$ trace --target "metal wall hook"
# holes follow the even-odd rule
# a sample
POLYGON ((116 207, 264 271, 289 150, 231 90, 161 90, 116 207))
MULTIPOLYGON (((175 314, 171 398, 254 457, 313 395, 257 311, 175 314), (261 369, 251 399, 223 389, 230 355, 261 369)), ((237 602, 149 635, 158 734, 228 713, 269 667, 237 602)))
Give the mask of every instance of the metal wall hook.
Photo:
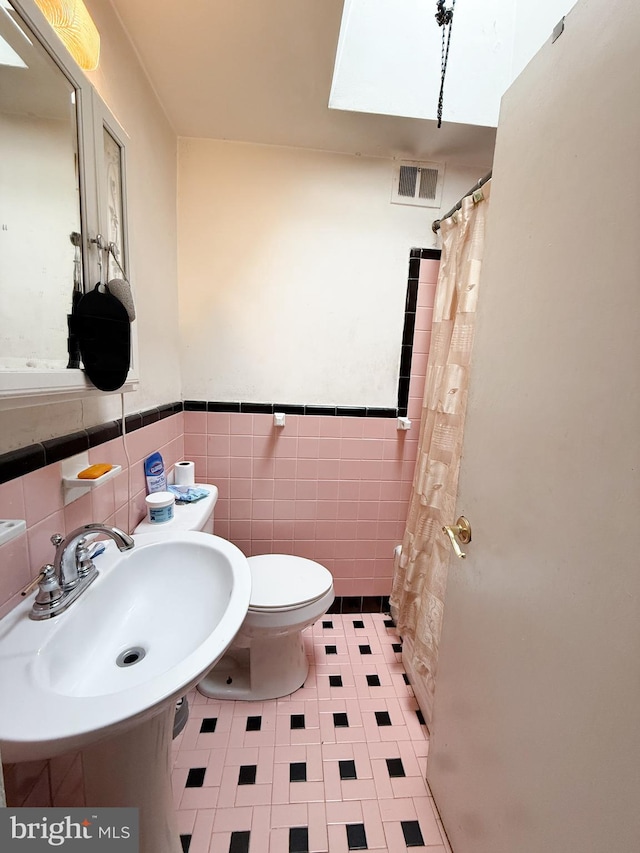
MULTIPOLYGON (((110 242, 108 245, 108 256, 110 255, 113 259, 121 274, 125 282, 129 284, 128 278, 123 268, 118 259, 118 255, 119 251, 118 247, 115 242, 110 242)), ((108 258, 107 260, 107 273, 108 271, 108 258)))

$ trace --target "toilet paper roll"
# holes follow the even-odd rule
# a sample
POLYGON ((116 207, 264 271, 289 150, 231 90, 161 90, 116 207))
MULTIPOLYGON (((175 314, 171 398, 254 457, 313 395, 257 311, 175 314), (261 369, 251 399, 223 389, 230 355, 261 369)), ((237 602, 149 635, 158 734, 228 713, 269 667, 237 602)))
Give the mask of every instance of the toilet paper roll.
POLYGON ((174 470, 174 483, 178 486, 191 486, 195 484, 195 465, 193 461, 180 461, 176 463, 174 470))

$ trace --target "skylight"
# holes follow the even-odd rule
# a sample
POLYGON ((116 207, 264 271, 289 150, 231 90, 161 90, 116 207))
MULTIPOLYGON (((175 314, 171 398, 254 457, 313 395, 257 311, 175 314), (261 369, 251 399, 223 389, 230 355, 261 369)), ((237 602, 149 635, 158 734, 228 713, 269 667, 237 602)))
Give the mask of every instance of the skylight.
MULTIPOLYGON (((345 0, 329 104, 330 108, 434 120, 436 116, 440 84, 442 32, 435 19, 436 0, 345 0)), ((455 4, 449 57, 444 94, 444 121, 496 127, 501 97, 514 79, 551 34, 555 24, 575 5, 575 0, 460 0, 455 4)), ((446 0, 445 7, 452 8, 452 0, 446 0)))

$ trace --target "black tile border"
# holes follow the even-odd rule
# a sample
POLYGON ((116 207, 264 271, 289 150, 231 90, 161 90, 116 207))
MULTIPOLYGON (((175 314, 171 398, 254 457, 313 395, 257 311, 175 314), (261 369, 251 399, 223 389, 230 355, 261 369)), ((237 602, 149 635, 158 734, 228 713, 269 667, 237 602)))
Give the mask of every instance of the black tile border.
POLYGON ((89 440, 89 448, 95 447, 110 440, 120 437, 122 435, 121 422, 114 420, 98 426, 91 427, 86 430, 89 440))
POLYGON ((60 461, 89 449, 89 438, 86 430, 82 430, 67 435, 43 441, 42 445, 45 451, 46 465, 60 461))
MULTIPOLYGON (((122 421, 111 420, 105 423, 69 434, 53 438, 12 451, 0 455, 0 484, 22 476, 121 436, 122 432, 122 421)), ((174 415, 184 410, 184 404, 180 401, 125 416, 125 430, 127 434, 174 415)))
POLYGON ((410 251, 410 259, 418 258, 422 259, 439 260, 441 259, 441 249, 433 248, 412 248, 410 251))
POLYGON ((184 411, 251 414, 272 414, 277 411, 285 414, 309 416, 361 417, 375 418, 394 418, 398 416, 398 408, 360 407, 335 407, 311 405, 300 405, 242 402, 206 401, 186 400, 184 404, 184 411))
POLYGON ((45 449, 42 444, 35 444, 0 455, 0 482, 3 483, 8 481, 25 475, 46 465, 45 449))
POLYGON ((416 316, 419 279, 420 261, 424 259, 441 260, 441 249, 412 248, 410 251, 409 270, 402 343, 400 369, 399 374, 397 404, 398 416, 406 418, 408 410, 409 389, 416 316))
POLYGON ((336 596, 327 613, 343 614, 347 615, 357 613, 389 613, 389 596, 336 596))

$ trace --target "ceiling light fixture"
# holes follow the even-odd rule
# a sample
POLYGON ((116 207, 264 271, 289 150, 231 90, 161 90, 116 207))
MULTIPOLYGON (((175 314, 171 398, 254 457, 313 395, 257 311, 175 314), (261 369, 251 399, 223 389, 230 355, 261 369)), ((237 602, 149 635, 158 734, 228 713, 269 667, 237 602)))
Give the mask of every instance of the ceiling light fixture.
POLYGON ((98 67, 100 52, 100 35, 89 13, 82 0, 36 0, 37 4, 69 52, 81 68, 91 71, 98 67))

